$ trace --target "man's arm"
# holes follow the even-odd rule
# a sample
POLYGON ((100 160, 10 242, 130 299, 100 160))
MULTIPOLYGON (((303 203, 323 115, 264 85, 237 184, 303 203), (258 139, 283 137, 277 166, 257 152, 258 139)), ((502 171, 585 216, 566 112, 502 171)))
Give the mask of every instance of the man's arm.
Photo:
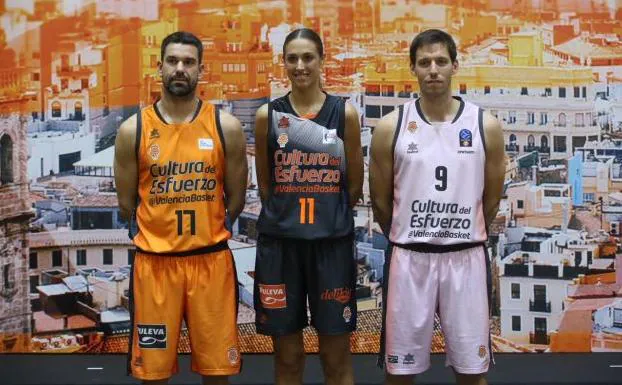
POLYGON ((485 184, 483 198, 483 207, 486 225, 487 230, 495 219, 503 191, 503 187, 505 176, 505 163, 504 144, 502 128, 498 120, 486 111, 483 118, 486 152, 485 175, 485 184))
POLYGON ((262 202, 265 202, 270 194, 270 174, 268 158, 268 145, 267 141, 268 123, 268 104, 265 104, 256 111, 255 130, 255 166, 257 177, 259 194, 262 202))
POLYGON ((383 232, 387 236, 389 235, 393 204, 393 141, 398 118, 398 111, 396 110, 381 119, 376 126, 374 130, 371 142, 369 173, 369 184, 373 213, 383 232))
POLYGON ((226 167, 224 181, 225 201, 228 218, 232 225, 244 208, 247 184, 248 172, 248 168, 246 154, 246 140, 239 120, 230 114, 220 110, 220 122, 223 134, 226 153, 225 161, 226 167))
POLYGON ((136 206, 138 191, 138 176, 136 146, 136 134, 137 116, 133 115, 121 124, 118 130, 115 142, 114 169, 116 189, 121 218, 129 222, 132 214, 136 206))
POLYGON ((353 207, 358 202, 362 194, 363 174, 363 160, 360 136, 360 127, 358 114, 356 110, 351 104, 346 102, 345 117, 344 147, 345 151, 347 176, 348 188, 348 192, 350 203, 353 207))

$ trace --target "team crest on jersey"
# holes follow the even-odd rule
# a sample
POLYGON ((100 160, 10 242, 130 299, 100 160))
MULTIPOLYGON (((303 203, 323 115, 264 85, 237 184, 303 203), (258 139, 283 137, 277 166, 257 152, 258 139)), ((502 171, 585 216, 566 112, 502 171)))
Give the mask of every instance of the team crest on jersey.
POLYGON ((417 128, 417 124, 416 121, 412 121, 408 123, 407 128, 409 132, 413 133, 415 132, 417 128))
POLYGON ((160 137, 159 130, 158 132, 157 128, 154 128, 150 133, 149 139, 155 139, 160 137))
POLYGON ((160 152, 160 148, 158 144, 152 144, 149 152, 152 159, 153 160, 155 161, 159 159, 160 152))
POLYGON ((280 118, 278 122, 278 128, 281 129, 285 129, 289 128, 290 123, 289 122, 289 118, 285 116, 284 116, 280 118))
POLYGON ((472 147, 472 134, 470 130, 466 129, 462 129, 459 133, 459 137, 460 147, 472 147))
POLYGON ((279 135, 277 139, 277 143, 279 144, 280 148, 285 148, 285 146, 288 142, 288 135, 285 133, 283 133, 279 135))

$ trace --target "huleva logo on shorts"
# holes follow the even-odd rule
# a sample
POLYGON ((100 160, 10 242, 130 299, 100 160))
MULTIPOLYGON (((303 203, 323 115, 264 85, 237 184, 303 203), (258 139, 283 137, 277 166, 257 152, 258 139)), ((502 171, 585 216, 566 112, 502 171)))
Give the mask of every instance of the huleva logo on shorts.
POLYGON ((138 338, 138 344, 140 348, 147 349, 165 349, 167 345, 167 338, 166 325, 160 324, 137 324, 138 338))
POLYGON ((269 309, 275 309, 286 308, 286 288, 284 284, 273 285, 269 285, 259 284, 260 300, 264 308, 269 309))

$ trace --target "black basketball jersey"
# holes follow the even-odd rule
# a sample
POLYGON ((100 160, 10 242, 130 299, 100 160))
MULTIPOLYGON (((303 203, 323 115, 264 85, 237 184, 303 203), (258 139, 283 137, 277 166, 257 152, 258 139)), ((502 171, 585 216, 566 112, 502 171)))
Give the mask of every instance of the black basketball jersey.
POLYGON ((268 157, 271 180, 271 190, 267 199, 263 204, 257 225, 259 232, 277 237, 310 239, 342 237, 351 233, 354 226, 347 188, 346 165, 344 145, 345 115, 345 101, 339 97, 327 94, 325 101, 317 115, 312 119, 303 118, 297 115, 289 101, 288 94, 269 103, 268 134, 268 157))

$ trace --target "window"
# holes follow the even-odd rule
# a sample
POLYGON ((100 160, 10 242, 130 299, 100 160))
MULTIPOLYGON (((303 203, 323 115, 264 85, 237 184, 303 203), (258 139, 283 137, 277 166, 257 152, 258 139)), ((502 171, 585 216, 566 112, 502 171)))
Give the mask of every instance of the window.
POLYGON ((90 88, 89 87, 89 80, 87 79, 81 79, 81 88, 82 90, 90 88))
POLYGON ((465 84, 460 84, 459 87, 459 93, 463 95, 467 93, 467 85, 465 84))
POLYGON ((86 249, 80 249, 78 250, 77 251, 77 265, 85 265, 87 264, 87 260, 86 249))
POLYGON ((524 201, 522 200, 517 200, 517 208, 519 209, 523 209, 524 207, 524 201))
POLYGON ((582 98, 586 98, 587 97, 586 94, 586 88, 584 85, 582 88, 582 98))
POLYGON ((554 151, 557 152, 566 152, 566 137, 564 136, 554 136, 554 151))
POLYGON ((62 251, 60 250, 53 250, 52 253, 52 267, 57 267, 62 266, 62 251))
POLYGON ((521 87, 521 93, 519 94, 524 95, 528 95, 528 91, 527 87, 521 87))
POLYGON ((587 251, 587 264, 590 265, 592 264, 593 260, 593 255, 592 251, 587 251))
POLYGON ((484 94, 490 94, 491 89, 490 86, 486 85, 484 88, 484 94))
POLYGON ((30 252, 29 259, 29 268, 32 269, 37 269, 38 267, 38 256, 37 252, 30 252))
POLYGON ((584 193, 583 195, 584 201, 593 202, 595 201, 595 193, 584 193))
POLYGON ((510 134, 509 139, 510 146, 511 145, 516 145, 517 138, 515 134, 510 134))
POLYGON ((5 133, 0 140, 0 184, 4 184, 13 183, 13 143, 11 137, 5 133))
POLYGON ((566 88, 564 87, 559 87, 559 98, 565 98, 566 96, 566 88))
MULTIPOLYGON (((74 108, 74 119, 77 120, 82 120, 83 118, 83 108, 82 103, 78 101, 78 102, 75 103, 74 108)), ((87 83, 87 87, 88 89, 88 85, 87 83)))
POLYGON ((519 316, 512 316, 512 331, 521 331, 521 317, 519 316))
POLYGON ((127 264, 129 265, 133 264, 134 259, 136 252, 136 250, 134 249, 128 249, 127 252, 127 264))
POLYGON ((366 105, 366 114, 365 114, 367 118, 380 118, 381 116, 380 106, 376 105, 366 105))
POLYGON ((382 96, 394 96, 394 86, 392 85, 388 85, 386 86, 382 86, 382 96))
POLYGON ((579 127, 583 127, 584 125, 584 115, 581 113, 576 113, 575 116, 575 126, 579 127))
POLYGON ((529 135, 528 138, 527 143, 528 147, 534 147, 535 145, 535 137, 533 135, 529 135))
POLYGON ((548 122, 548 116, 547 112, 540 112, 540 125, 546 125, 548 122))
POLYGON ((112 265, 113 263, 113 250, 111 249, 103 249, 103 264, 106 265, 112 265))
POLYGON ((383 116, 393 111, 395 107, 390 105, 386 106, 382 106, 382 116, 383 116))
POLYGON ((40 74, 38 72, 34 72, 33 74, 32 72, 32 81, 39 81, 40 79, 40 74))
POLYGON ((508 123, 511 124, 517 123, 516 122, 516 111, 509 111, 508 123))
POLYGON ((527 124, 531 124, 530 125, 535 123, 535 113, 533 112, 527 112, 527 124))
POLYGON ((548 138, 544 135, 543 135, 540 140, 541 140, 540 142, 542 149, 544 149, 548 148, 548 138))
POLYGON ((560 113, 558 116, 558 125, 564 127, 562 126, 566 126, 566 114, 564 113, 560 113))
POLYGON ((30 293, 33 294, 37 294, 37 286, 39 286, 39 276, 37 275, 33 276, 31 276, 29 277, 30 285, 30 293))
POLYGON ((514 299, 520 299, 520 284, 518 283, 512 283, 511 286, 511 298, 514 299))
POLYGON ((61 106, 60 102, 56 101, 54 101, 51 106, 52 112, 52 117, 61 117, 61 106))
POLYGON ((575 98, 579 98, 580 96, 580 87, 573 87, 574 95, 575 98))
POLYGON ((552 89, 547 87, 546 89, 545 87, 545 90, 544 95, 547 96, 552 96, 552 89))

